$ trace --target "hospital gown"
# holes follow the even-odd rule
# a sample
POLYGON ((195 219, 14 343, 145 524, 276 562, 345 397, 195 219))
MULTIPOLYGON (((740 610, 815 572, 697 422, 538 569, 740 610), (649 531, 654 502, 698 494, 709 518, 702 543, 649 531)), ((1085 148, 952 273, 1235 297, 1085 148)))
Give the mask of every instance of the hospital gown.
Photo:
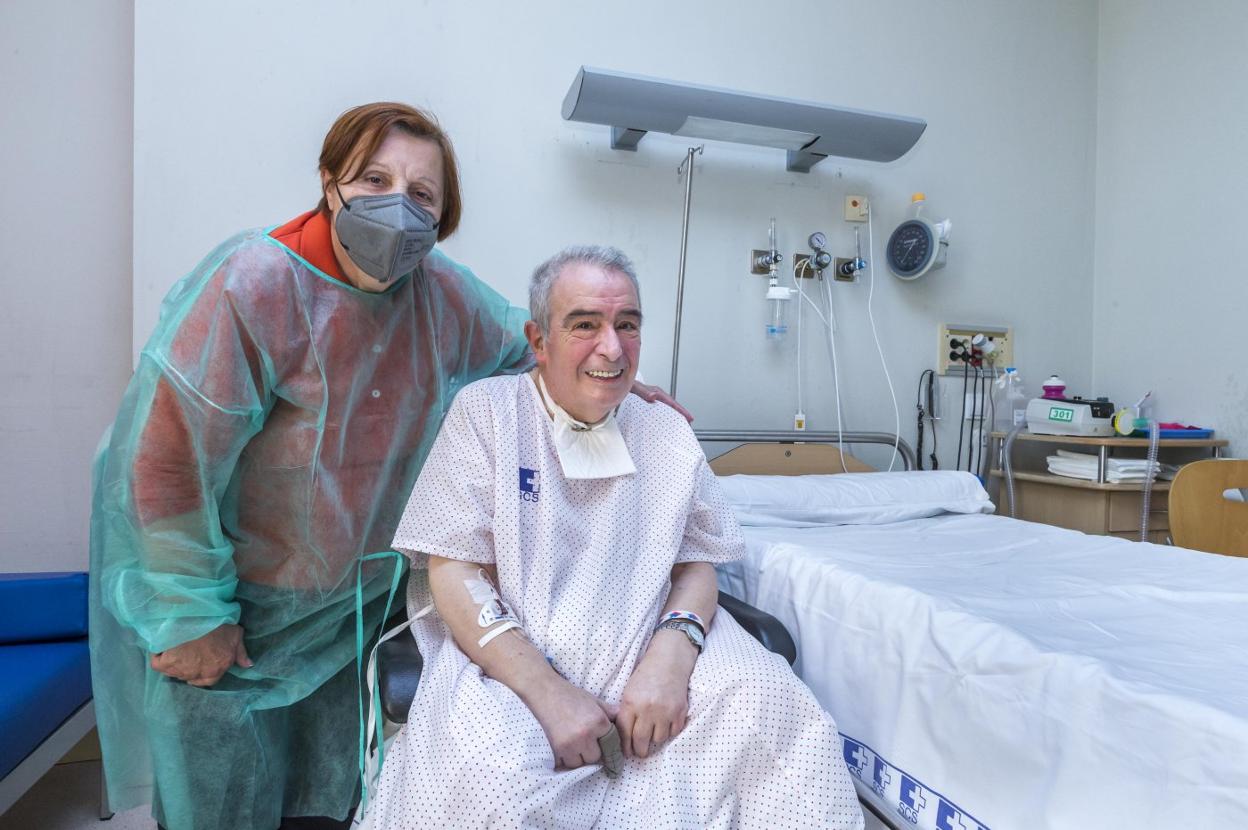
MULTIPOLYGON (((715 617, 690 681, 688 725, 649 759, 626 759, 620 778, 610 781, 598 765, 555 771, 552 750, 538 721, 511 689, 489 678, 455 645, 446 624, 433 613, 412 626, 426 663, 408 721, 387 752, 367 821, 370 828, 745 828, 861 827, 862 816, 842 758, 837 727, 780 657, 769 653, 723 611, 715 617)), ((453 404, 400 522, 394 546, 413 557, 408 610, 415 613, 430 602, 425 554, 497 566, 500 594, 513 606, 530 640, 571 683, 616 704, 652 633, 668 595, 671 568, 678 562, 720 562, 739 558, 745 550, 740 533, 691 430, 676 411, 628 397, 618 411, 619 426, 638 470, 635 474, 596 480, 565 480, 552 443, 550 422, 530 375, 483 380, 464 389, 453 404)))

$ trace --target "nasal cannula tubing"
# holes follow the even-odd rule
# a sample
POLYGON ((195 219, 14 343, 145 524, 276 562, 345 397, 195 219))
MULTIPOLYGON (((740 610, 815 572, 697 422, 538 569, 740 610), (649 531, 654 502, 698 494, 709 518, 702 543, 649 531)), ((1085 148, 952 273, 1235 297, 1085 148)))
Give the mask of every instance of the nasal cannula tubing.
MULTIPOLYGON (((843 415, 839 384, 839 369, 834 336, 836 326, 829 281, 824 279, 823 291, 828 313, 826 317, 820 308, 802 289, 800 274, 794 274, 794 281, 799 297, 799 310, 803 300, 808 304, 824 325, 827 332, 827 340, 833 372, 838 441, 838 449, 841 455, 841 464, 844 472, 849 472, 844 460, 843 415)), ((809 267, 809 260, 805 260, 799 267, 803 274, 809 267)))
POLYGON ((835 339, 836 324, 830 280, 824 279, 823 290, 827 305, 828 316, 825 322, 825 326, 834 379, 834 388, 837 420, 838 448, 843 472, 848 472, 847 466, 844 459, 843 416, 842 401, 840 392, 839 367, 835 339))
MULTIPOLYGON (((803 305, 801 300, 805 297, 800 284, 801 280, 796 274, 794 278, 799 296, 799 301, 797 305, 797 357, 796 362, 797 384, 797 412, 804 420, 803 381, 803 348, 802 331, 803 305)), ((802 265, 806 268, 808 262, 804 261, 802 265)))

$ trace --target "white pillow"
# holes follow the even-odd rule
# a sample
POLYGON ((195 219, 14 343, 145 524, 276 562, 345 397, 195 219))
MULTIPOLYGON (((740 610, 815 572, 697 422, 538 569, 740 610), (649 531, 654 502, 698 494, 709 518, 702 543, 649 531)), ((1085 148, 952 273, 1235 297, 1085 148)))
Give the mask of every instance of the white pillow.
POLYGON ((806 527, 849 524, 882 524, 949 513, 990 513, 995 509, 987 493, 974 475, 959 471, 908 471, 789 476, 769 475, 732 475, 719 478, 719 482, 740 523, 746 526, 773 527, 806 527))

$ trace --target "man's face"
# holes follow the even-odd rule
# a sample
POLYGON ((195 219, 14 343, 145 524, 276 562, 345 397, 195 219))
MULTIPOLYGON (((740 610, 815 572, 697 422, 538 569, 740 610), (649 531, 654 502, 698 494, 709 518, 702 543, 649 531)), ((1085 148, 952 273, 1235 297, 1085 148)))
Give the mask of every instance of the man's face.
POLYGON ((598 422, 623 401, 633 385, 639 361, 641 314, 638 297, 629 278, 622 273, 583 263, 572 263, 563 268, 551 288, 549 332, 543 336, 536 321, 526 324, 526 332, 548 391, 556 403, 576 419, 588 423, 598 422))

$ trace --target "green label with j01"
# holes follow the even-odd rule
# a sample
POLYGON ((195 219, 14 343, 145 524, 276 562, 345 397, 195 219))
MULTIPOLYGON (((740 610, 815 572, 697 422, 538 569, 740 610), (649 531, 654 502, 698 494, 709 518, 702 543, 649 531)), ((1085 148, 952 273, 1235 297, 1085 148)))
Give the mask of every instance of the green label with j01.
POLYGON ((1060 407, 1051 407, 1049 413, 1049 420, 1061 422, 1073 422, 1074 410, 1072 409, 1060 407))

